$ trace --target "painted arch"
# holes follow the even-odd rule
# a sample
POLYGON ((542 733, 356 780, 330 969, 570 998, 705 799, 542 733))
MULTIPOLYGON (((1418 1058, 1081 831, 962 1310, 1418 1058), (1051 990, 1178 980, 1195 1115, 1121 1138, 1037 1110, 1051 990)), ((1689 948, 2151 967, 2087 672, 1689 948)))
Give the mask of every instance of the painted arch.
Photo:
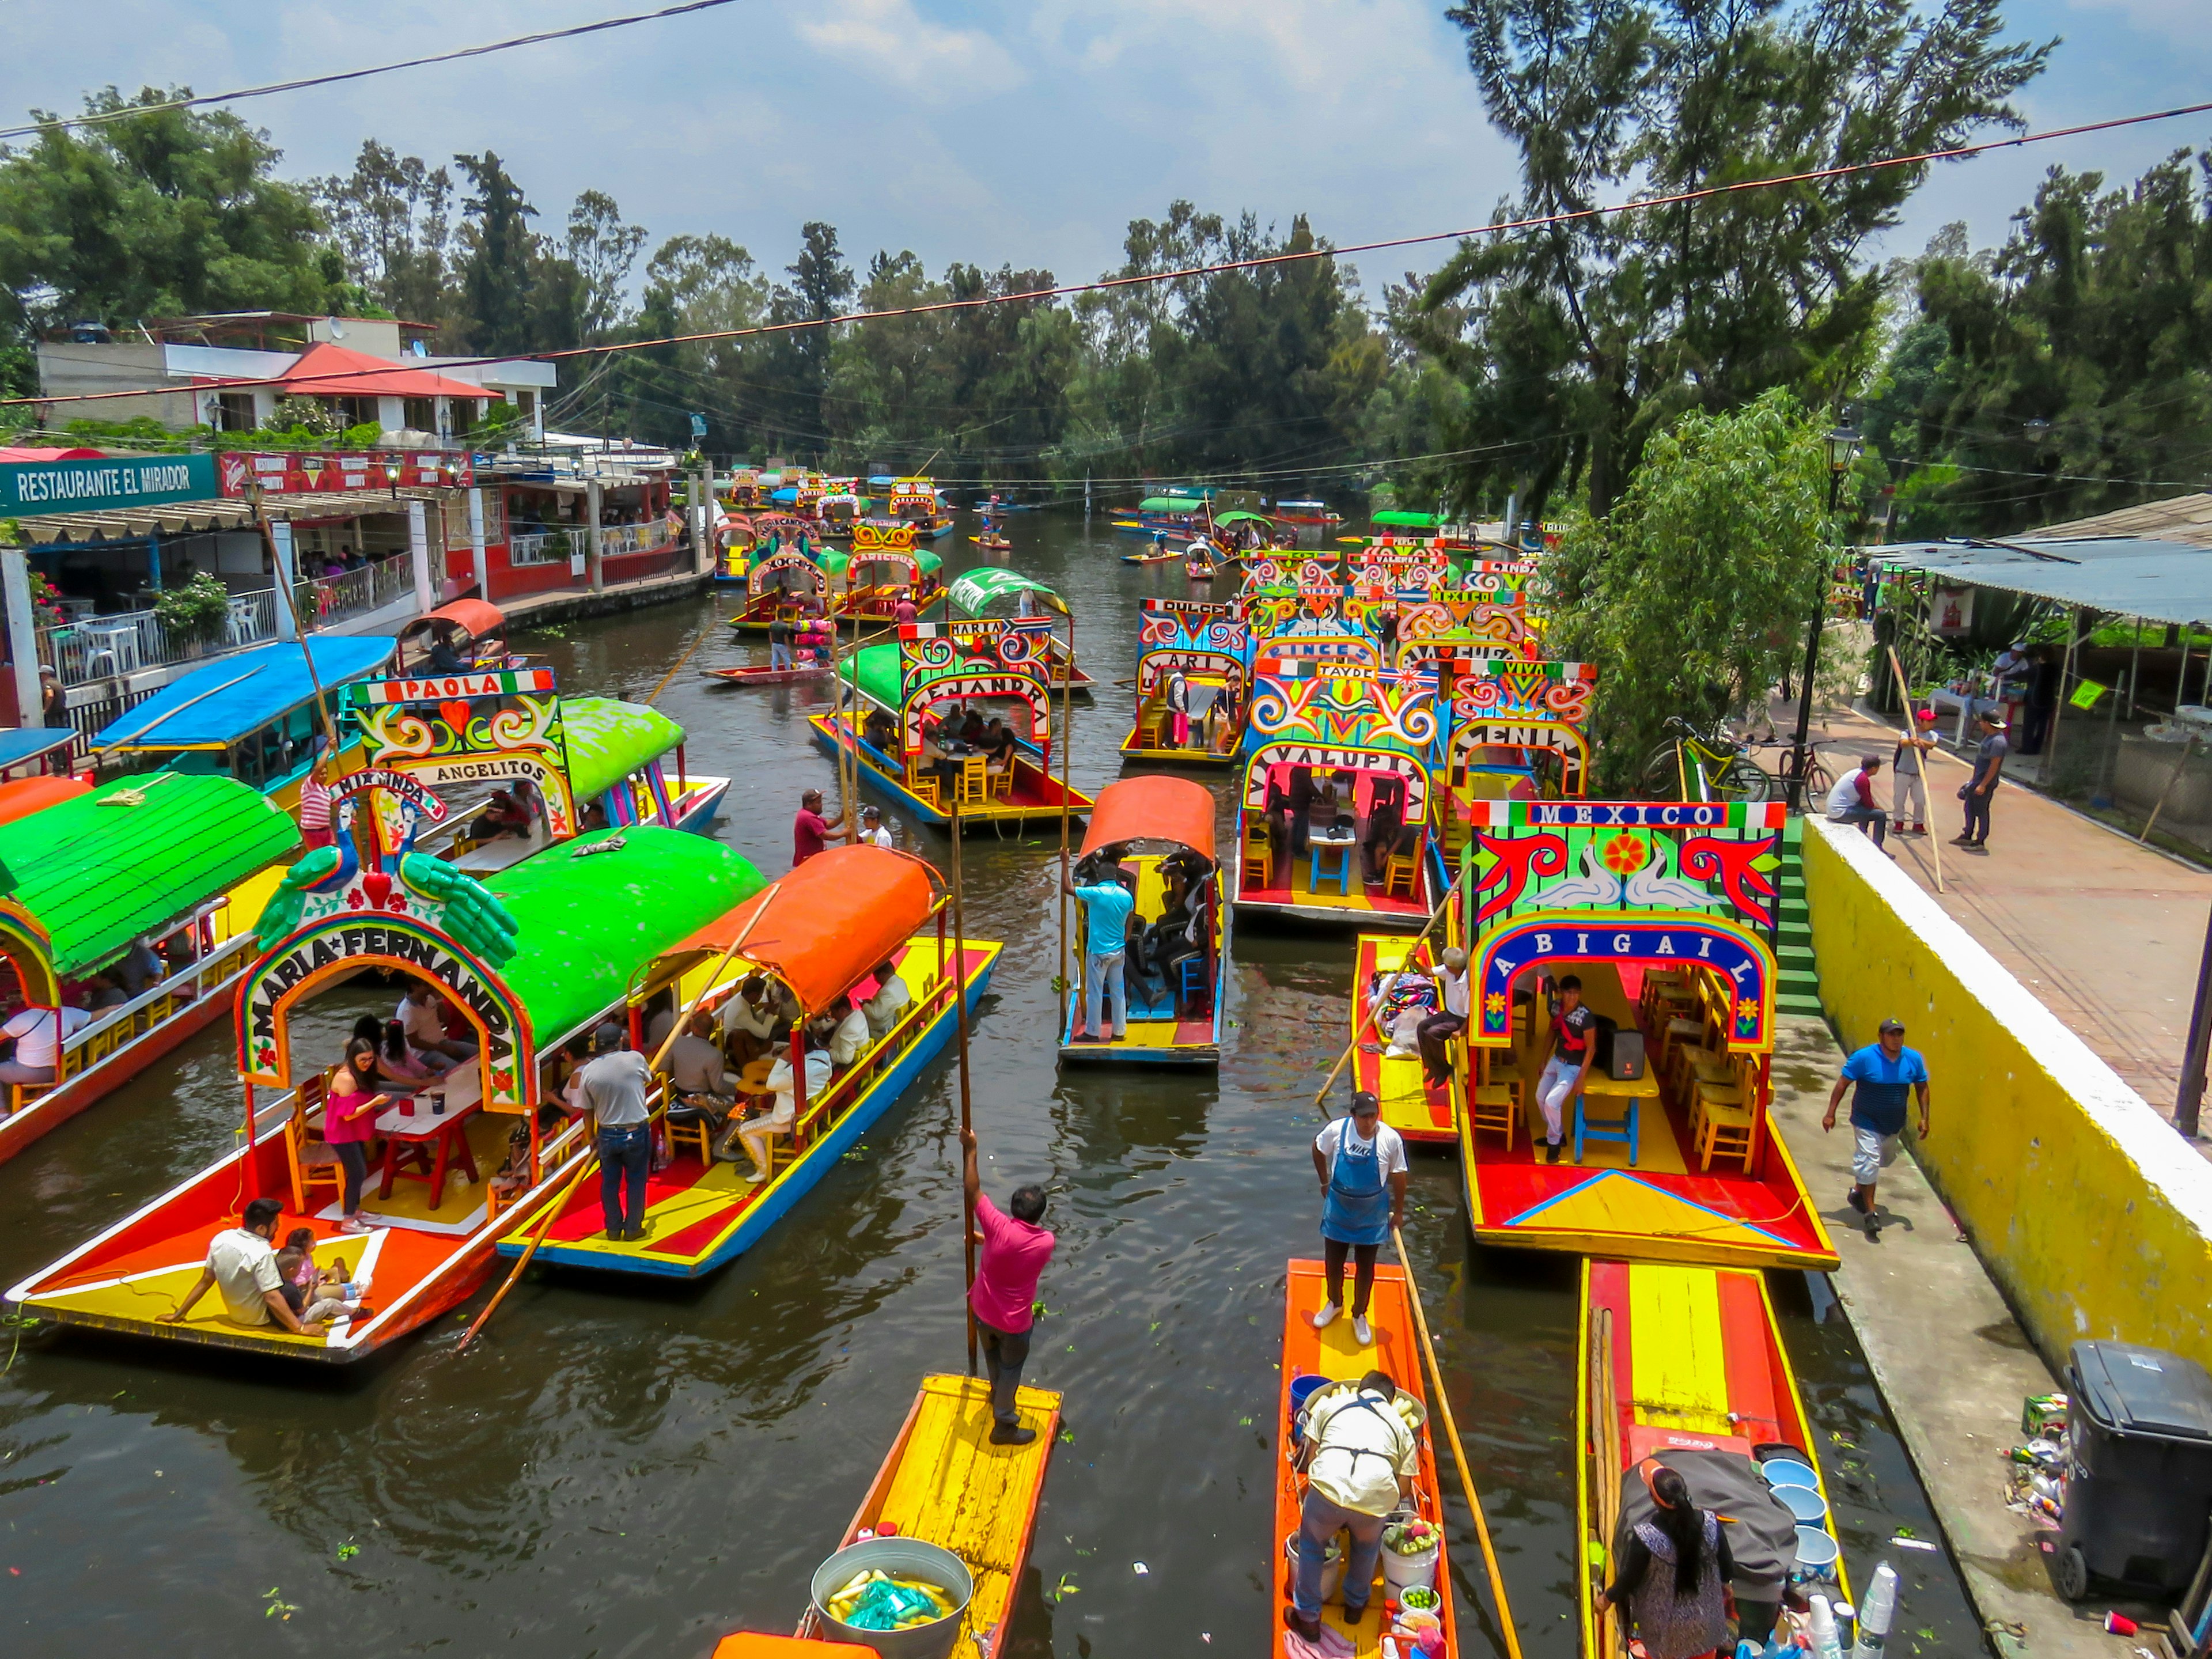
POLYGON ((1776 960, 1765 941, 1750 928, 1720 917, 1688 911, 1567 911, 1509 921, 1481 937, 1470 965, 1479 988, 1476 1020, 1468 1039, 1479 1047, 1505 1047, 1510 1042, 1512 986, 1531 967, 1566 968, 1591 962, 1668 969, 1695 966, 1714 970, 1734 984, 1735 1005, 1726 1044, 1732 1052, 1764 1053, 1772 1049, 1776 960))

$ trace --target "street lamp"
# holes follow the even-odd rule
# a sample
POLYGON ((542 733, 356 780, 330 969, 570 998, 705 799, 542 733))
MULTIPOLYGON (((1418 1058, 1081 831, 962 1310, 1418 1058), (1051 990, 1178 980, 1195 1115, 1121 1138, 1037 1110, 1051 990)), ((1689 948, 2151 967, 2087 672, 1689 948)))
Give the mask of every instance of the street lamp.
MULTIPOLYGON (((1808 767, 1809 723, 1829 583, 1828 561, 1824 558, 1816 571, 1814 601, 1808 628, 1797 720, 1788 781, 1788 801, 1791 811, 1803 811, 1803 783, 1808 767)), ((1862 434, 1847 423, 1829 432, 1825 439, 1829 467, 1827 509, 1832 525, 1838 508, 1841 488, 1863 444, 1862 434)))

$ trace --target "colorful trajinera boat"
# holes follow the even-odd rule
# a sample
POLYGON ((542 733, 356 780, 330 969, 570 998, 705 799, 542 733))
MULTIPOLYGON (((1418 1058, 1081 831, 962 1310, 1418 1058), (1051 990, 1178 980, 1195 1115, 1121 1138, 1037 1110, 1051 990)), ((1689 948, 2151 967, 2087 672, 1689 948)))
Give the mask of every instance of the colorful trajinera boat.
POLYGON ((1832 1269, 1838 1258, 1769 1115, 1776 963, 1771 945, 1783 805, 1480 801, 1451 934, 1468 946, 1474 1007, 1467 1035, 1468 1110, 1460 1120, 1462 1162, 1471 1230, 1486 1244, 1727 1265, 1832 1269), (1620 1034, 1643 1038, 1644 1064, 1607 1063, 1613 1039, 1601 1039, 1583 1097, 1565 1104, 1561 1160, 1546 1158, 1536 1088, 1553 1045, 1547 988, 1570 972, 1580 979, 1583 1004, 1620 1034))
POLYGON ((1116 509, 1113 520, 1115 530, 1148 535, 1158 531, 1184 538, 1206 529, 1212 522, 1212 499, 1214 493, 1211 489, 1173 489, 1142 500, 1135 509, 1116 509))
MULTIPOLYGON (((1684 1474, 1694 1501, 1723 1513, 1741 1583, 1754 1577, 1774 1584, 1776 1600, 1786 1578, 1846 1601, 1850 1592, 1814 1437, 1761 1275, 1753 1270, 1598 1260, 1582 1263, 1577 1422, 1577 1573, 1584 1659, 1619 1659, 1628 1652, 1622 1616, 1601 1601, 1619 1549, 1623 1495, 1639 1496, 1638 1462, 1651 1457, 1684 1474), (1788 1504, 1784 1490, 1794 1484, 1818 1503, 1788 1504)), ((1764 1646, 1765 1631, 1741 1631, 1764 1646)))
POLYGON ((1189 779, 1142 775, 1109 784, 1097 797, 1080 850, 1099 878, 1112 878, 1105 854, 1112 848, 1121 854, 1110 867, 1135 880, 1135 921, 1142 930, 1125 963, 1127 1029, 1124 1036, 1094 1040, 1085 1032, 1084 951, 1077 949, 1078 978, 1066 993, 1059 1045, 1061 1060, 1218 1065, 1225 1000, 1231 927, 1229 908, 1222 902, 1215 846, 1216 801, 1211 791, 1189 779))
POLYGON ((259 792, 228 778, 167 772, 117 779, 0 827, 0 865, 8 878, 0 902, 0 951, 6 957, 5 1011, 52 1010, 59 1045, 52 1085, 9 1085, 0 1097, 0 1159, 4 1159, 110 1092, 229 1008, 227 993, 253 957, 252 925, 282 874, 272 867, 301 844, 295 822, 259 792))
MULTIPOLYGON (((267 644, 224 657, 179 678, 123 714, 92 738, 89 747, 100 761, 143 769, 229 776, 261 791, 286 811, 297 814, 301 785, 326 736, 324 720, 337 721, 337 688, 386 670, 394 657, 395 643, 390 637, 323 635, 312 639, 312 670, 306 647, 293 642, 267 644)), ((340 770, 352 763, 349 744, 339 757, 340 770)))
POLYGON ((1433 957, 1425 939, 1364 933, 1358 937, 1351 1012, 1352 1068, 1354 1091, 1373 1093, 1380 1102, 1383 1120, 1409 1143, 1457 1146, 1460 1089, 1457 1070, 1443 1081, 1429 1080, 1416 1046, 1408 1039, 1419 1021, 1440 1012, 1433 957))
POLYGON ((260 953, 237 986, 238 1066, 251 1139, 10 1289, 9 1301, 58 1323, 325 1362, 357 1361, 448 1310, 483 1281, 500 1238, 528 1224, 591 1154, 588 1120, 542 1123, 539 1108, 557 1099, 562 1048, 607 1018, 627 1019, 631 984, 662 952, 764 885, 751 865, 714 842, 650 827, 589 836, 495 875, 486 885, 422 854, 379 864, 371 836, 356 837, 361 863, 339 883, 314 855, 289 872, 260 918, 260 953), (364 973, 433 987, 464 1023, 477 1056, 454 1070, 440 1096, 422 1092, 386 1107, 374 1121, 383 1146, 362 1200, 370 1232, 340 1234, 340 1175, 321 1137, 328 1061, 320 1035, 369 1002, 386 1006, 392 995, 364 973), (233 1318, 219 1295, 203 1297, 180 1323, 165 1321, 198 1280, 213 1234, 235 1224, 245 1204, 264 1194, 284 1203, 277 1237, 303 1225, 315 1233, 314 1261, 374 1279, 366 1309, 312 1336, 233 1318))
POLYGON ((1134 722, 1121 746, 1124 759, 1224 767, 1233 761, 1249 706, 1252 641, 1249 629, 1231 605, 1183 600, 1140 600, 1134 722), (1172 683, 1178 673, 1182 677, 1185 704, 1182 741, 1178 742, 1175 711, 1170 706, 1172 683))
MULTIPOLYGON (((1268 1540, 1276 1595, 1272 1595, 1273 1654, 1284 1654, 1306 1480, 1294 1462, 1300 1448, 1293 1432, 1297 1408, 1319 1384, 1310 1379, 1356 1382, 1372 1370, 1386 1373, 1399 1393, 1419 1404, 1419 1467, 1410 1505, 1413 1516, 1434 1527, 1439 1543, 1434 1583, 1446 1655, 1458 1653, 1450 1559, 1431 1431, 1427 1423, 1426 1387, 1408 1285, 1402 1267, 1377 1263, 1368 1318, 1372 1341, 1364 1346, 1357 1341, 1350 1318, 1338 1318, 1325 1330, 1316 1331, 1310 1319, 1327 1300, 1325 1269, 1321 1261, 1293 1258, 1287 1267, 1275 1440, 1274 1522, 1268 1540)), ((1354 1659, 1382 1659, 1389 1627, 1383 1609, 1395 1593, 1384 1580, 1380 1563, 1361 1623, 1348 1626, 1342 1615, 1343 1591, 1328 1588, 1331 1574, 1324 1569, 1322 1626, 1349 1644, 1354 1659)), ((1393 1643, 1403 1653, 1411 1644, 1393 1643)))
POLYGON ((1233 901, 1241 910, 1319 921, 1418 928, 1430 915, 1446 885, 1433 825, 1432 783, 1443 761, 1449 720, 1437 702, 1433 669, 1389 671, 1338 659, 1283 660, 1274 653, 1289 642, 1279 638, 1261 646, 1244 741, 1246 763, 1238 811, 1238 878, 1233 901))
POLYGON ((901 625, 899 641, 862 647, 842 669, 867 713, 852 709, 809 717, 817 744, 833 756, 841 746, 857 757, 862 781, 900 802, 921 822, 949 828, 956 803, 963 823, 976 826, 1059 820, 1064 801, 1078 817, 1090 812, 1091 798, 1062 785, 1051 770, 1048 694, 1040 647, 1042 627, 994 621, 901 625), (1003 719, 1017 740, 1010 760, 1002 767, 966 744, 945 747, 928 738, 924 726, 963 709, 1003 719))
POLYGON ((944 504, 939 490, 929 477, 893 478, 890 483, 886 511, 890 519, 913 526, 920 539, 933 540, 951 533, 957 520, 944 504))
POLYGON ((827 615, 830 601, 830 574, 815 556, 809 534, 793 520, 783 521, 794 527, 788 537, 781 530, 766 531, 744 560, 742 572, 746 594, 744 606, 729 618, 731 627, 740 633, 765 634, 777 620, 792 624, 809 616, 827 615))
MULTIPOLYGON (((714 1160, 707 1125, 672 1128, 669 1162, 647 1183, 646 1238, 620 1242, 606 1237, 597 1188, 572 1194, 546 1230, 535 1259, 611 1271, 692 1278, 723 1266, 752 1246, 820 1180, 910 1087, 949 1041, 959 1018, 955 986, 963 986, 970 1012, 986 989, 1001 946, 970 939, 958 963, 945 930, 945 901, 933 891, 930 866, 902 853, 865 845, 830 848, 662 951, 632 977, 631 1012, 668 995, 681 1012, 721 1008, 745 975, 760 972, 783 987, 810 1020, 875 995, 878 968, 888 961, 912 998, 899 1022, 835 1076, 819 1099, 805 1097, 803 1054, 792 1055, 798 1088, 793 1130, 772 1146, 772 1177, 764 1185, 748 1182, 749 1163, 714 1160)), ((501 1254, 518 1255, 525 1243, 513 1234, 498 1245, 501 1254)), ((748 1081, 757 1091, 769 1065, 763 1059, 748 1081)))
POLYGON ((65 726, 56 729, 31 727, 0 730, 0 824, 10 823, 51 805, 88 793, 90 783, 72 775, 71 767, 77 738, 74 729, 65 726))
POLYGON ((1041 620, 1049 629, 1054 617, 1066 618, 1070 637, 1065 640, 1056 630, 1044 635, 1047 680, 1053 690, 1089 697, 1096 682, 1073 659, 1073 617, 1065 601, 1049 586, 1009 568, 985 567, 965 571, 951 584, 949 616, 954 620, 991 620, 995 608, 999 618, 1033 624, 1041 620))
MULTIPOLYGON (((1058 1392, 1024 1386, 1017 1389, 1016 1407, 1022 1425, 1034 1431, 1035 1439, 1020 1446, 993 1444, 988 1383, 976 1377, 927 1375, 884 1462, 841 1540, 841 1549, 873 1534, 920 1539, 957 1555, 973 1579, 973 1594, 951 1651, 967 1659, 1004 1659, 1012 1644, 1013 1607, 1028 1559, 1051 1450, 1058 1436, 1062 1397, 1058 1392)), ((870 1650, 817 1641, 822 1626, 811 1611, 799 1628, 802 1652, 856 1656, 870 1650)), ((743 1659, 742 1638, 732 1638, 716 1650, 743 1659)))
POLYGON ((832 615, 857 625, 878 629, 896 622, 896 607, 902 598, 910 598, 920 612, 927 612, 944 600, 941 556, 915 545, 916 529, 913 525, 869 520, 854 526, 850 553, 830 549, 819 559, 833 593, 832 615))
POLYGON ((451 665, 471 669, 495 669, 517 665, 521 659, 510 659, 506 649, 507 623, 501 611, 477 598, 455 599, 409 623, 397 635, 398 653, 392 666, 401 673, 423 675, 441 672, 431 659, 441 646, 451 665))

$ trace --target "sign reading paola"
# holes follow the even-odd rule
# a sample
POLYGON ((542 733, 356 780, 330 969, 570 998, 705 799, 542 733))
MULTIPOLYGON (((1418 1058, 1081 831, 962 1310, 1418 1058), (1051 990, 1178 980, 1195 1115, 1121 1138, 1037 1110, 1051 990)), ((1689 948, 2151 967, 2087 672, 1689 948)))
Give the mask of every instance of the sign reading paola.
POLYGON ((1762 940, 1722 921, 1633 914, 1617 916, 1567 914, 1510 924, 1483 938, 1474 968, 1480 975, 1480 1001, 1475 1041, 1480 1046, 1504 1046, 1510 1042, 1513 982, 1530 967, 1586 962, 1705 968, 1723 975, 1734 987, 1735 999, 1728 1038, 1730 1049, 1763 1050, 1770 1046, 1775 961, 1762 940))
POLYGON ((528 1089, 535 1066, 526 1021, 512 996, 487 969, 433 927, 398 916, 372 917, 351 912, 307 925, 258 962, 240 985, 238 994, 239 1070, 243 1082, 279 1087, 291 1086, 291 1046, 286 1029, 289 1010, 299 999, 327 981, 372 966, 394 967, 413 977, 434 982, 464 1009, 480 1038, 485 1107, 515 1113, 529 1109, 528 1089))
POLYGON ((555 691, 555 672, 549 668, 526 668, 416 678, 398 678, 362 683, 348 688, 354 703, 368 706, 555 691))
POLYGON ((212 454, 84 459, 0 465, 0 517, 25 517, 118 509, 210 499, 217 495, 216 463, 212 454))

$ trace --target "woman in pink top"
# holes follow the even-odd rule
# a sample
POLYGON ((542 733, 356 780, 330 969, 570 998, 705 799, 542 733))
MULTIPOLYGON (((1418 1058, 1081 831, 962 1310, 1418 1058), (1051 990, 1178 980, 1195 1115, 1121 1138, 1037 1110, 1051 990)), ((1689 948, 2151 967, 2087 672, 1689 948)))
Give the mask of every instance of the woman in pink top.
POLYGON ((374 1136, 374 1121, 376 1111, 387 1103, 389 1096, 371 1091, 377 1073, 374 1046, 367 1038, 356 1037, 348 1042, 345 1061, 331 1078, 324 1108, 324 1138, 337 1155, 345 1174, 340 1232, 360 1234, 371 1230, 358 1209, 368 1167, 367 1146, 374 1136))
POLYGON ((1054 1234, 1038 1224, 1047 1206, 1044 1189, 1032 1183, 1016 1188, 1010 1200, 1011 1216, 1001 1212, 981 1193, 975 1134, 963 1128, 964 1188, 972 1206, 976 1229, 971 1238, 981 1249, 969 1301, 989 1374, 994 1422, 992 1443, 1019 1445, 1034 1440, 1036 1431, 1021 1425, 1016 1403, 1020 1375, 1030 1346, 1034 1306, 1040 1275, 1054 1253, 1054 1234))

